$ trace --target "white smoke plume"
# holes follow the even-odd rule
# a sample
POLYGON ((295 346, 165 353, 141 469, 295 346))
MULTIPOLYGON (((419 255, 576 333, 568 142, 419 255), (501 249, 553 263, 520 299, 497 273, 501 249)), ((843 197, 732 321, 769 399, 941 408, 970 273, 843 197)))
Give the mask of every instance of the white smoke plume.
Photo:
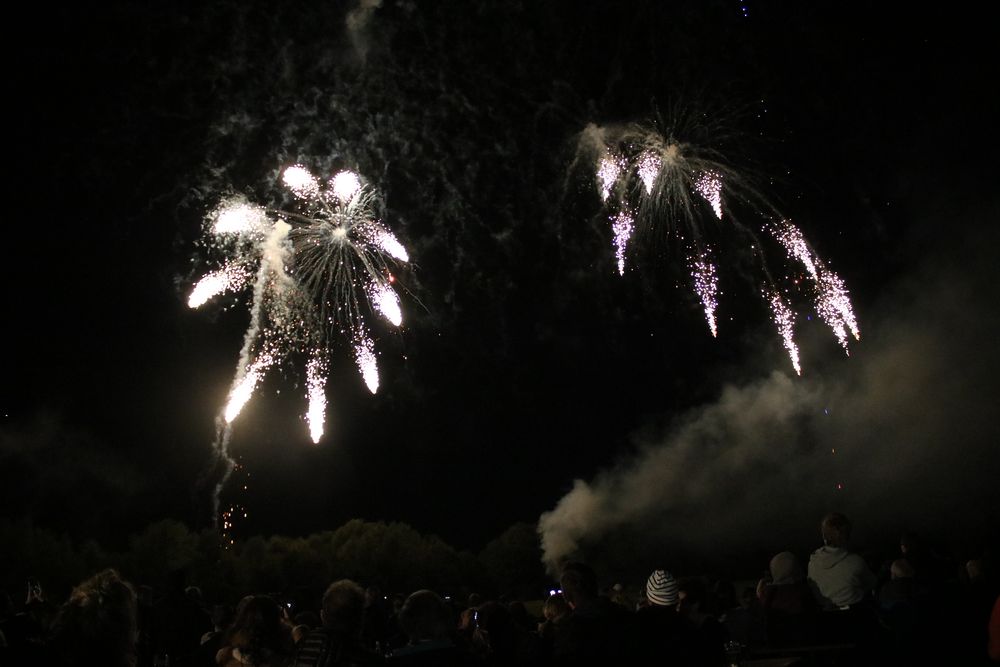
POLYGON ((1000 477, 1000 430, 986 406, 995 395, 1000 359, 995 337, 1000 321, 995 301, 996 267, 987 249, 996 246, 979 236, 975 242, 953 241, 955 248, 941 248, 919 271, 884 295, 872 312, 871 334, 853 357, 802 378, 791 378, 779 373, 746 386, 724 388, 718 401, 688 414, 660 438, 645 438, 634 457, 588 482, 576 479, 572 490, 539 520, 545 562, 553 569, 564 558, 601 554, 652 555, 669 565, 674 553, 711 556, 816 546, 818 520, 829 510, 845 511, 854 520, 856 541, 894 540, 904 528, 951 539, 1000 524, 1000 492, 993 482, 1000 477))
POLYGON ((817 477, 821 458, 816 456, 810 470, 789 470, 787 464, 799 456, 802 445, 799 422, 821 407, 820 394, 776 372, 768 378, 745 388, 727 387, 718 402, 691 415, 664 442, 645 446, 635 459, 601 475, 591 483, 576 480, 574 487, 551 511, 542 515, 539 525, 546 561, 551 565, 608 535, 635 526, 639 532, 658 531, 675 536, 670 541, 689 550, 724 543, 734 527, 746 519, 737 517, 739 506, 755 511, 790 494, 804 471, 808 477, 817 477))

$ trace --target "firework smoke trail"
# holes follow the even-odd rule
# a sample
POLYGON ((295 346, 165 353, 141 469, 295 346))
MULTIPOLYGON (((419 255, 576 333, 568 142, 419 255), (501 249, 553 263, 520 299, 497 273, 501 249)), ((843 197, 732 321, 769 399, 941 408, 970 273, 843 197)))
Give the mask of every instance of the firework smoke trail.
MULTIPOLYGON (((707 256, 705 236, 719 228, 725 199, 762 218, 791 259, 803 263, 815 288, 813 296, 817 314, 832 330, 846 352, 848 331, 858 340, 860 335, 844 280, 826 268, 795 226, 786 221, 776 225, 770 221, 782 219, 774 207, 714 150, 677 139, 679 127, 671 127, 665 132, 640 124, 601 127, 591 124, 581 133, 572 169, 582 161, 591 163, 600 199, 611 213, 613 242, 619 274, 624 274, 625 251, 628 244, 641 235, 654 232, 666 238, 673 236, 694 244, 699 251, 687 256, 694 291, 698 294, 712 335, 717 337, 718 267, 707 256), (703 225, 705 217, 717 224, 703 225), (708 217, 705 203, 714 215, 708 217)), ((797 373, 801 374, 797 349, 792 336, 795 314, 772 278, 756 234, 737 221, 729 209, 726 228, 748 243, 741 251, 754 257, 762 276, 764 299, 797 373)))
MULTIPOLYGON (((216 418, 216 437, 212 447, 223 466, 223 472, 213 491, 213 520, 218 528, 219 508, 221 493, 235 466, 235 461, 229 454, 233 420, 249 399, 259 380, 261 372, 273 363, 273 355, 267 350, 257 357, 258 362, 251 362, 251 356, 260 336, 267 283, 272 272, 272 263, 276 258, 283 273, 283 259, 280 254, 281 243, 271 237, 287 234, 288 226, 282 223, 274 226, 274 231, 267 236, 269 249, 263 252, 254 285, 249 327, 244 336, 236 371, 230 390, 227 404, 216 418)), ((254 224, 258 211, 239 203, 232 209, 226 204, 215 213, 216 220, 214 231, 221 234, 257 232, 259 228, 254 224)))
POLYGON ((213 496, 213 513, 218 526, 220 494, 235 465, 229 454, 231 427, 268 370, 277 367, 295 351, 310 350, 306 371, 308 408, 305 416, 312 440, 317 443, 323 434, 326 405, 327 358, 333 340, 344 336, 350 341, 358 369, 366 386, 374 394, 379 386, 376 351, 362 312, 362 303, 394 326, 402 325, 402 312, 388 261, 408 262, 408 252, 396 237, 375 218, 375 196, 355 172, 341 171, 323 184, 300 164, 284 169, 281 182, 293 193, 302 208, 300 212, 266 209, 237 198, 224 201, 209 217, 209 235, 228 256, 221 269, 209 273, 196 283, 188 302, 193 309, 224 292, 244 288, 254 274, 249 323, 226 405, 216 420, 216 436, 213 448, 224 469, 213 496))

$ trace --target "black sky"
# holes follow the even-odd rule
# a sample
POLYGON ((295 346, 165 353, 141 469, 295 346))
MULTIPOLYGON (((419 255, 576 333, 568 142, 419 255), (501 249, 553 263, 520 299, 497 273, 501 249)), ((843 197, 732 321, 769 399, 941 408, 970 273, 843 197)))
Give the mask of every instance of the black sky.
MULTIPOLYGON (((735 163, 762 173, 770 194, 849 284, 864 331, 901 289, 940 257, 963 268, 953 253, 996 237, 986 231, 996 219, 997 62, 985 33, 988 20, 969 5, 926 10, 900 5, 727 2, 386 2, 347 26, 357 3, 314 3, 214 2, 189 10, 168 2, 102 3, 100 7, 39 9, 16 29, 11 54, 9 256, 0 463, 3 514, 112 541, 156 517, 175 516, 200 526, 209 523, 209 493, 196 482, 210 461, 214 419, 228 388, 248 315, 244 305, 188 310, 186 292, 212 259, 198 243, 203 217, 227 190, 275 202, 278 169, 299 160, 317 170, 349 166, 365 174, 386 195, 386 221, 410 248, 415 267, 401 277, 415 295, 403 301, 406 327, 381 337, 382 391, 369 397, 343 348, 333 360, 327 436, 314 448, 302 420, 301 367, 271 378, 237 422, 232 445, 251 475, 246 494, 228 491, 252 512, 243 532, 304 534, 357 518, 405 521, 463 547, 477 547, 515 521, 534 521, 574 486, 633 452, 639 432, 661 431, 687 411, 716 401, 724 385, 741 386, 790 369, 752 285, 722 266, 724 326, 717 341, 710 337, 669 248, 649 250, 644 267, 617 278, 605 219, 590 181, 569 169, 576 135, 587 125, 639 121, 681 106, 730 120, 735 139, 719 143, 735 163)), ((804 324, 803 363, 808 378, 833 384, 851 372, 834 339, 804 324)), ((980 321, 995 319, 995 269, 968 267, 980 321)), ((983 412, 996 408, 993 387, 976 391, 983 412)))

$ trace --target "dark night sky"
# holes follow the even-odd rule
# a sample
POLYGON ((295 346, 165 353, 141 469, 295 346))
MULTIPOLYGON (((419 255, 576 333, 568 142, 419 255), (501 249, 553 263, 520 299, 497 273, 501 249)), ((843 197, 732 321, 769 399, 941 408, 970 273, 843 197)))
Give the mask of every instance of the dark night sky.
MULTIPOLYGON (((570 169, 576 136, 586 125, 641 121, 679 107, 695 110, 732 132, 707 137, 736 164, 751 169, 850 287, 865 337, 847 358, 815 322, 800 321, 804 376, 780 390, 838 401, 858 414, 821 433, 806 427, 791 439, 807 443, 772 465, 789 472, 772 483, 799 485, 806 511, 869 507, 876 479, 899 504, 880 524, 891 529, 920 509, 944 523, 974 507, 996 518, 997 426, 987 417, 996 408, 996 231, 997 59, 985 34, 987 18, 953 4, 928 14, 905 5, 726 2, 385 2, 366 15, 356 3, 209 3, 197 11, 158 1, 46 10, 24 20, 9 58, 14 93, 9 96, 10 190, 6 325, 0 463, 3 514, 112 541, 154 519, 171 515, 201 526, 210 521, 209 493, 196 482, 210 463, 214 416, 225 398, 248 316, 244 298, 189 311, 185 296, 212 259, 198 243, 203 217, 227 190, 275 203, 278 168, 300 161, 317 171, 348 166, 366 175, 385 197, 387 223, 410 249, 415 265, 400 276, 414 296, 403 298, 404 328, 381 336, 382 390, 368 396, 344 349, 334 350, 326 437, 314 447, 303 423, 302 368, 271 376, 234 426, 233 449, 251 474, 248 493, 226 492, 250 508, 243 532, 300 534, 338 526, 349 518, 404 521, 462 547, 479 547, 514 521, 535 521, 574 488, 574 480, 620 479, 620 486, 685 484, 677 470, 636 481, 628 466, 669 465, 649 453, 675 448, 678 429, 726 404, 725 387, 749 393, 791 370, 763 307, 739 266, 721 266, 723 326, 718 341, 707 335, 697 302, 685 288, 674 248, 649 242, 624 279, 616 276, 608 226, 591 181, 570 169), (849 469, 824 463, 831 432, 851 454, 849 469), (909 409, 933 414, 917 438, 899 435, 909 409), (937 469, 941 487, 893 461, 892 453, 937 469), (835 481, 846 481, 842 496, 828 494, 835 481), (910 499, 939 499, 928 509, 910 499)), ((737 427, 720 445, 684 455, 684 463, 706 472, 751 437, 737 427)), ((754 486, 754 461, 708 478, 713 490, 754 486)), ((649 510, 609 525, 656 523, 658 499, 649 510)), ((753 427, 783 438, 784 423, 753 427)))

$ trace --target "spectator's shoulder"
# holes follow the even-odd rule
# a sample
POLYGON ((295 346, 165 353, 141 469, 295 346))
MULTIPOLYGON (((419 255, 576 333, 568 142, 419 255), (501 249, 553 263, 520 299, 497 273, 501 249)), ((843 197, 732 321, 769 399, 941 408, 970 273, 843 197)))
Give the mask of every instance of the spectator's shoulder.
POLYGON ((322 628, 318 628, 307 633, 296 645, 295 656, 291 667, 343 667, 384 664, 384 659, 376 653, 366 650, 355 642, 343 642, 341 637, 322 628))

